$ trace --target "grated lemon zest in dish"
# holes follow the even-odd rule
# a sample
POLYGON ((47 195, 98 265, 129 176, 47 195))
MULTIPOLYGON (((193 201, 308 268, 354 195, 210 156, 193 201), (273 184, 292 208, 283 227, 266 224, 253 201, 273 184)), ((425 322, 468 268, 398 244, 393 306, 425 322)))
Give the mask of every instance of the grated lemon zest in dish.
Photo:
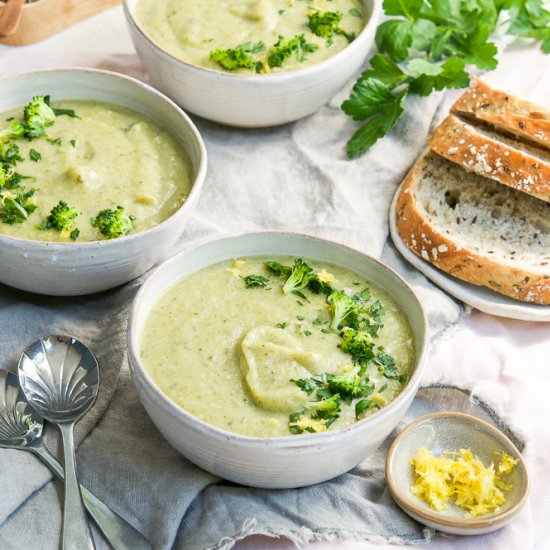
POLYGON ((424 500, 436 511, 448 510, 449 503, 454 497, 454 505, 466 511, 466 517, 475 517, 495 512, 507 501, 502 491, 507 491, 512 487, 503 483, 499 478, 499 474, 507 474, 511 472, 517 462, 506 453, 499 453, 501 457, 496 471, 492 463, 487 467, 467 449, 462 449, 458 452, 443 451, 437 459, 428 449, 421 448, 411 461, 414 470, 415 482, 411 490, 412 494, 424 500))

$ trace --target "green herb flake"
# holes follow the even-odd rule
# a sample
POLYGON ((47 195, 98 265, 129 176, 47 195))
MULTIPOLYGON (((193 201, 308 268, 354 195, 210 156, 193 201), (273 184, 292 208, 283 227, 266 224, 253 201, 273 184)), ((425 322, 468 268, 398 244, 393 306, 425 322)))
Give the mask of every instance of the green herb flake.
POLYGON ((285 329, 288 325, 288 323, 286 322, 280 322, 280 323, 275 324, 276 328, 285 329))
POLYGON ((260 275, 248 275, 246 276, 240 276, 243 280, 245 284, 245 288, 249 289, 252 288, 266 288, 270 284, 270 280, 260 275))
POLYGON ((353 16, 353 17, 362 18, 362 15, 360 11, 356 8, 353 8, 349 10, 349 14, 353 16))
POLYGON ((35 162, 41 161, 42 157, 40 153, 34 149, 30 149, 29 154, 30 159, 35 162))
POLYGON ((70 142, 71 146, 74 148, 76 148, 77 142, 75 139, 71 139, 70 142))

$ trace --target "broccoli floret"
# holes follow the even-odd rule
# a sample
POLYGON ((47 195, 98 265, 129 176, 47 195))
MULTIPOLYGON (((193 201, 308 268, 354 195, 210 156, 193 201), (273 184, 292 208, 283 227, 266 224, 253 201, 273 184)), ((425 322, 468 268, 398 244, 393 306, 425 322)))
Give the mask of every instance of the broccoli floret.
POLYGON ((210 52, 210 59, 227 71, 234 71, 238 69, 257 69, 259 63, 250 55, 265 50, 265 44, 261 41, 256 44, 251 42, 247 42, 238 46, 233 50, 231 49, 219 48, 210 52))
POLYGON ((320 399, 327 399, 337 395, 349 404, 355 398, 365 397, 374 391, 374 386, 367 377, 362 377, 362 369, 357 367, 341 375, 335 375, 327 373, 304 379, 293 379, 290 381, 294 383, 309 395, 315 392, 315 396, 320 399))
POLYGON ((284 276, 289 277, 292 271, 292 268, 283 265, 278 262, 274 261, 267 261, 265 264, 267 268, 277 275, 280 276, 284 276))
POLYGON ((293 434, 303 433, 304 431, 311 432, 323 431, 335 421, 339 417, 341 410, 340 405, 341 401, 339 395, 334 395, 329 398, 310 402, 302 409, 293 413, 289 417, 289 429, 293 434), (309 412, 309 417, 305 414, 309 412))
POLYGON ((318 401, 310 402, 305 406, 305 410, 311 412, 311 417, 314 419, 321 419, 325 420, 325 424, 328 426, 337 419, 340 414, 341 410, 340 406, 341 400, 339 395, 333 395, 332 397, 318 401))
POLYGON ((0 141, 7 141, 11 139, 15 139, 24 137, 25 133, 25 125, 18 121, 12 120, 7 128, 1 131, 0 132, 0 141))
POLYGON ((291 273, 287 280, 283 286, 283 291, 285 294, 294 293, 308 286, 308 285, 316 276, 311 267, 301 258, 297 258, 294 262, 291 273))
POLYGON ((277 43, 271 47, 268 57, 268 65, 271 67, 281 67, 294 52, 301 63, 307 59, 307 54, 316 51, 319 46, 307 42, 304 35, 303 35, 298 35, 289 40, 285 39, 283 36, 279 35, 277 43))
POLYGON ((344 291, 333 291, 329 297, 329 301, 332 313, 332 321, 330 325, 330 329, 335 331, 345 326, 349 327, 358 328, 359 324, 359 315, 364 311, 361 303, 347 295, 344 291))
POLYGON ((24 107, 24 117, 26 125, 25 136, 31 138, 38 137, 47 135, 45 128, 55 123, 55 113, 45 100, 45 96, 35 96, 31 102, 24 107))
POLYGON ((342 330, 342 342, 338 346, 342 351, 351 355, 353 362, 361 368, 360 375, 365 370, 369 363, 375 356, 374 349, 374 343, 370 334, 365 331, 347 327, 342 330))
POLYGON ((355 368, 341 375, 327 375, 326 382, 326 386, 328 390, 335 394, 339 394, 341 398, 349 403, 354 399, 368 396, 374 391, 375 387, 370 381, 368 377, 362 377, 360 368, 355 368))
POLYGON ((108 238, 117 238, 128 234, 133 228, 133 220, 135 220, 134 216, 126 214, 122 206, 118 206, 116 210, 107 209, 100 211, 96 217, 90 220, 92 226, 97 228, 102 235, 108 238))
POLYGON ((313 34, 320 37, 328 39, 327 45, 330 46, 333 42, 332 38, 334 34, 345 36, 348 42, 352 42, 356 37, 354 33, 348 33, 339 27, 340 22, 342 18, 342 13, 329 11, 323 12, 318 11, 308 16, 308 25, 313 34))
POLYGON ((71 207, 64 201, 60 201, 57 205, 52 208, 49 215, 44 222, 36 226, 37 229, 45 230, 46 229, 56 229, 60 231, 70 229, 74 224, 74 222, 78 214, 77 210, 71 207))

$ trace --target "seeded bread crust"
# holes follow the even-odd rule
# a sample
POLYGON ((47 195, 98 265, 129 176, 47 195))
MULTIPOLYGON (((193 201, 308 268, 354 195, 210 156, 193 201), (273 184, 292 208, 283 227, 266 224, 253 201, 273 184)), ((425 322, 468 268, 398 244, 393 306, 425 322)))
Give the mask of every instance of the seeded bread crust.
POLYGON ((467 170, 497 181, 550 203, 550 162, 544 161, 543 156, 548 156, 542 151, 540 157, 534 156, 529 151, 519 149, 505 142, 494 139, 486 133, 482 133, 475 127, 470 125, 454 115, 449 115, 429 138, 429 144, 432 150, 467 170))
MULTIPOLYGON (((426 219, 415 198, 415 188, 426 169, 430 169, 430 163, 434 163, 438 157, 435 153, 430 152, 419 159, 410 172, 404 182, 397 198, 396 213, 397 230, 406 246, 418 256, 453 276, 472 284, 487 287, 497 292, 521 301, 539 304, 550 304, 550 269, 545 273, 538 273, 494 260, 487 256, 461 246, 454 240, 452 233, 447 234, 436 228, 426 219)), ((483 185, 482 177, 479 185, 483 185)))
POLYGON ((451 109, 452 113, 485 122, 506 133, 511 133, 529 142, 533 142, 546 150, 550 150, 550 110, 529 101, 510 95, 505 92, 493 89, 482 80, 475 78, 469 89, 455 102, 451 109))

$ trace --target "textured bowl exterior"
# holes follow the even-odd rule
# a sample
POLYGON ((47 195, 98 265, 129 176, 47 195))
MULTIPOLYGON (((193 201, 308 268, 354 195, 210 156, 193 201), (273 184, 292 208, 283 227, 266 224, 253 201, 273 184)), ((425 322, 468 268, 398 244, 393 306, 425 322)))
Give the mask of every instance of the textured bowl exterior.
POLYGON ((245 485, 268 488, 288 488, 311 485, 330 479, 351 469, 377 448, 401 420, 417 391, 428 350, 429 341, 427 321, 422 308, 413 292, 401 278, 382 263, 359 252, 339 244, 310 236, 283 232, 261 232, 228 237, 207 242, 183 251, 163 264, 149 277, 135 298, 129 324, 129 358, 131 375, 141 401, 154 423, 172 445, 187 458, 204 469, 220 477, 245 485), (223 260, 265 254, 302 256, 340 264, 359 273, 390 292, 402 307, 410 322, 416 342, 416 355, 415 368, 403 392, 390 404, 375 414, 344 429, 322 433, 266 439, 255 438, 231 433, 205 423, 178 406, 161 392, 144 368, 139 359, 140 336, 145 321, 151 309, 166 289, 187 274, 223 260))
POLYGON ((373 42, 380 11, 380 0, 364 0, 369 19, 364 29, 350 45, 328 60, 299 70, 265 75, 241 75, 207 69, 183 62, 165 51, 147 36, 136 21, 134 16, 137 0, 124 0, 124 9, 133 43, 144 66, 158 88, 187 110, 204 118, 228 125, 239 127, 268 127, 293 121, 313 113, 330 100, 359 69, 364 61, 373 42))
POLYGON ((194 207, 201 189, 206 170, 206 152, 200 135, 186 114, 173 102, 152 88, 134 79, 111 72, 85 69, 64 69, 28 73, 0 80, 0 112, 20 106, 28 102, 33 94, 50 94, 57 99, 90 99, 106 101, 129 107, 146 115, 171 132, 183 145, 190 157, 195 175, 194 185, 185 204, 166 221, 150 229, 117 239, 88 242, 52 243, 19 239, 0 234, 0 282, 24 290, 47 295, 84 295, 112 288, 135 278, 163 259, 183 232, 190 212, 194 207))

